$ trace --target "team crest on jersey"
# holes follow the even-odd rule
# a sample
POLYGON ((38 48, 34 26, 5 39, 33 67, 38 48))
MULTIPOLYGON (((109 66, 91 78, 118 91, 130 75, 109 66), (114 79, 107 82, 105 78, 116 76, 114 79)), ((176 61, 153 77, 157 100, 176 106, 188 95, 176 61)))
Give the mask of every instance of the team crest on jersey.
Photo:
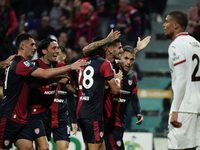
POLYGON ((39 128, 37 128, 33 131, 37 134, 39 134, 40 131, 39 128))
POLYGON ((121 141, 117 141, 116 143, 120 148, 121 146, 121 141))
POLYGON ((4 140, 4 145, 7 146, 9 145, 10 141, 8 140, 4 140))
POLYGON ((131 85, 132 85, 133 80, 132 82, 132 80, 128 80, 129 87, 131 85))
POLYGON ((102 132, 100 132, 100 137, 102 138, 104 133, 102 132))
POLYGON ((28 61, 25 61, 24 63, 26 67, 28 67, 32 64, 28 61))

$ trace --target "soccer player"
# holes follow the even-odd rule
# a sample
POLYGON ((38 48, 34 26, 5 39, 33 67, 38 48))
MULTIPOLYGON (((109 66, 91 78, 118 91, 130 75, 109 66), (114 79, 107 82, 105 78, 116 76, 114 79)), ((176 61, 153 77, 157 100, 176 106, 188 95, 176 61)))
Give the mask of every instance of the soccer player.
MULTIPOLYGON (((88 47, 91 47, 97 50, 95 51, 101 55, 94 55, 90 57, 84 57, 83 60, 86 60, 88 64, 82 68, 82 70, 77 72, 79 88, 78 95, 78 103, 76 112, 76 116, 78 120, 78 123, 81 129, 83 138, 86 145, 86 149, 93 150, 97 150, 101 147, 103 140, 104 129, 103 114, 103 101, 104 85, 106 80, 110 86, 113 93, 116 94, 119 92, 120 86, 119 82, 121 81, 122 73, 117 75, 116 80, 114 77, 112 68, 110 62, 102 58, 105 51, 104 45, 113 41, 110 37, 112 34, 111 32, 105 39, 91 43, 88 47)), ((116 33, 115 37, 118 38, 120 34, 116 33)))
MULTIPOLYGON (((29 97, 28 108, 28 112, 30 115, 30 122, 32 126, 32 128, 34 132, 34 139, 39 149, 48 149, 49 147, 48 140, 50 140, 51 136, 51 112, 49 109, 56 97, 57 100, 59 96, 59 93, 57 93, 56 89, 59 90, 60 86, 61 85, 56 83, 58 82, 55 82, 51 84, 47 84, 44 86, 35 87, 31 87, 37 83, 42 83, 41 79, 36 78, 32 78, 31 80, 29 97)), ((59 46, 58 44, 55 40, 48 38, 42 40, 39 44, 37 48, 37 52, 39 57, 39 59, 33 61, 33 63, 37 66, 41 68, 47 69, 48 68, 58 68, 62 66, 65 66, 65 63, 61 62, 57 62, 57 57, 59 54, 59 46)), ((67 133, 69 132, 67 126, 66 127, 64 123, 62 126, 63 127, 61 133, 67 133)), ((55 132, 54 137, 55 141, 59 140, 57 135, 57 138, 56 135, 56 131, 54 130, 55 132)), ((53 127, 55 128, 55 122, 53 122, 53 127)), ((69 140, 69 135, 67 134, 68 135, 67 140, 69 140)), ((56 118, 55 114, 52 116, 56 118)), ((61 135, 60 132, 59 135, 61 135)))
MULTIPOLYGON (((69 121, 69 116, 72 121, 72 128, 74 133, 72 134, 76 135, 77 131, 77 122, 73 108, 74 108, 74 98, 72 93, 67 92, 65 87, 58 83, 57 85, 55 99, 54 97, 54 101, 50 108, 51 112, 50 111, 51 117, 51 127, 53 134, 53 138, 55 143, 58 150, 67 150, 69 146, 70 138, 70 131, 69 126, 70 128, 69 121)), ((67 56, 67 53, 64 46, 59 46, 59 55, 57 56, 57 60, 64 63, 67 56)))
POLYGON ((168 147, 173 150, 177 149, 186 150, 195 150, 197 146, 200 146, 200 102, 199 104, 200 96, 200 91, 199 93, 200 85, 200 71, 199 67, 200 51, 200 43, 186 32, 185 32, 187 25, 188 21, 187 14, 181 11, 172 11, 167 15, 164 25, 165 35, 170 36, 173 40, 168 49, 169 59, 169 65, 171 73, 172 79, 172 89, 174 94, 169 117, 168 147))
POLYGON ((33 65, 29 60, 33 55, 34 50, 36 49, 35 42, 32 36, 28 34, 21 34, 17 36, 15 43, 18 50, 18 53, 12 60, 8 65, 5 71, 5 75, 3 88, 3 92, 4 96, 0 108, 0 149, 9 149, 14 142, 18 149, 33 149, 32 139, 28 140, 24 139, 24 140, 18 138, 23 131, 26 127, 27 121, 27 111, 26 111, 29 92, 29 82, 30 76, 47 79, 66 72, 71 69, 80 69, 80 66, 85 65, 85 62, 79 62, 73 65, 69 66, 69 65, 58 68, 52 69, 45 69, 39 68, 33 65))
MULTIPOLYGON (((123 52, 120 60, 118 66, 114 67, 117 73, 120 69, 123 73, 123 78, 121 82, 121 89, 119 94, 115 95, 111 92, 108 93, 105 98, 104 108, 105 130, 105 141, 106 149, 113 150, 124 150, 123 134, 124 132, 126 111, 127 105, 130 102, 131 105, 137 118, 138 118, 138 122, 136 122, 137 126, 141 124, 143 120, 143 116, 141 114, 140 105, 137 94, 137 76, 135 72, 131 70, 130 70, 135 60, 136 54, 136 50, 134 49, 130 46, 126 46, 122 48, 124 52, 123 52)), ((105 89, 108 90, 110 89, 105 89)))

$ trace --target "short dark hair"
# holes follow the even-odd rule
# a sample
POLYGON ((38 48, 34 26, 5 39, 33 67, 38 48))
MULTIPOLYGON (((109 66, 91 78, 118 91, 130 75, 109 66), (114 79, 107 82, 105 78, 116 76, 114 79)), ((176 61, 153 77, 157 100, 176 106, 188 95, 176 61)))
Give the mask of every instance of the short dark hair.
POLYGON ((122 41, 120 40, 122 39, 118 38, 116 39, 112 42, 107 44, 107 47, 114 46, 116 46, 118 42, 119 43, 122 41))
POLYGON ((184 28, 185 29, 186 29, 188 22, 188 18, 186 13, 182 11, 178 10, 177 11, 173 11, 168 14, 169 15, 173 17, 178 24, 180 24, 180 26, 184 28))
POLYGON ((51 42, 55 41, 56 43, 56 40, 50 38, 46 38, 42 40, 38 45, 37 49, 38 57, 40 58, 44 55, 42 51, 43 49, 47 49, 51 42))
POLYGON ((15 40, 15 44, 17 49, 20 49, 20 45, 22 41, 29 40, 29 38, 35 39, 33 38, 34 37, 29 34, 25 33, 24 33, 23 34, 19 34, 16 38, 15 40))
MULTIPOLYGON (((104 57, 105 53, 106 44, 104 45, 103 45, 90 52, 90 56, 98 55, 102 57, 104 57)), ((105 39, 101 36, 97 36, 93 38, 92 41, 93 42, 99 41, 105 39)))
POLYGON ((65 47, 63 46, 59 46, 60 49, 63 54, 67 55, 67 52, 65 47))
POLYGON ((136 54, 136 50, 131 46, 129 45, 127 45, 123 47, 123 51, 126 52, 124 51, 136 54))

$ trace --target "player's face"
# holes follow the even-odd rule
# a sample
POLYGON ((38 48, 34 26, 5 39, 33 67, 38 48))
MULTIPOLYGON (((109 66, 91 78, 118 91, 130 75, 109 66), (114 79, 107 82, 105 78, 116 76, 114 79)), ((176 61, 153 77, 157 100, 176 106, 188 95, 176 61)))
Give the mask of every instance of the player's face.
POLYGON ((47 49, 47 55, 46 53, 47 57, 46 57, 49 62, 53 62, 57 61, 57 57, 59 54, 59 46, 57 42, 54 41, 50 43, 47 49))
POLYGON ((113 48, 113 57, 116 59, 120 59, 121 57, 121 55, 123 52, 122 46, 120 41, 119 43, 116 43, 118 44, 114 47, 113 48))
POLYGON ((123 71, 128 72, 131 68, 135 60, 135 54, 134 53, 126 52, 126 51, 122 54, 121 59, 119 62, 121 67, 123 71))
POLYGON ((36 48, 35 42, 34 39, 30 38, 28 38, 30 39, 23 42, 23 46, 25 54, 25 56, 29 59, 31 59, 33 56, 34 52, 36 48))
POLYGON ((169 15, 167 15, 165 22, 163 25, 165 31, 165 35, 171 37, 173 37, 175 33, 175 23, 176 23, 174 19, 169 15))
POLYGON ((59 48, 59 53, 57 57, 57 61, 64 62, 65 58, 66 58, 66 55, 62 53, 62 52, 59 48))

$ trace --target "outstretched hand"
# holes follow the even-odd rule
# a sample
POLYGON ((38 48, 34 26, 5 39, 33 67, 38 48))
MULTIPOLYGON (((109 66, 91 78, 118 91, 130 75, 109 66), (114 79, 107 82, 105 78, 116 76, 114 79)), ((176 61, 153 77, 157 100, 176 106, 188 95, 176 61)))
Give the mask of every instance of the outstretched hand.
POLYGON ((112 29, 108 36, 105 38, 109 41, 106 43, 111 43, 112 42, 116 39, 119 38, 120 34, 121 36, 120 31, 117 31, 117 30, 113 32, 113 29, 112 29))
POLYGON ((77 60, 76 62, 70 65, 69 65, 71 70, 81 70, 81 67, 87 65, 87 62, 84 60, 77 60))
POLYGON ((137 46, 137 52, 138 52, 144 49, 148 44, 150 42, 151 36, 148 36, 141 41, 140 37, 138 37, 137 46))

